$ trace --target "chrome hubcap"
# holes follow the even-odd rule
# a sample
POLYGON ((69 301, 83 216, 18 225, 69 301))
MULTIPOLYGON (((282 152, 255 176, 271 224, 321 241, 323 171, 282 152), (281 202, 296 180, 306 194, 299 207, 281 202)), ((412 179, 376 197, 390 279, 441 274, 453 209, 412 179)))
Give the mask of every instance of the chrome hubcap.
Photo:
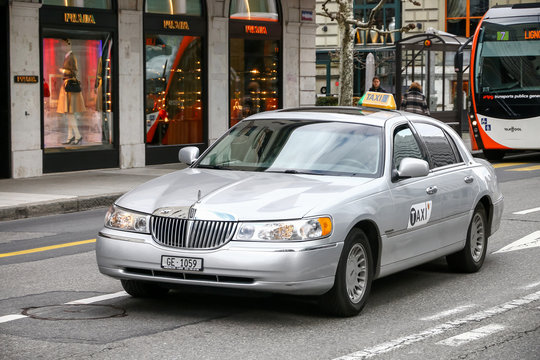
POLYGON ((472 220, 471 226, 470 237, 470 241, 471 253, 472 257, 475 262, 479 262, 481 260, 483 252, 485 245, 485 235, 483 218, 479 213, 475 213, 472 220))
POLYGON ((360 302, 364 296, 367 279, 367 259, 365 250, 363 246, 359 244, 355 244, 349 252, 346 265, 346 285, 347 293, 351 302, 356 303, 360 302))

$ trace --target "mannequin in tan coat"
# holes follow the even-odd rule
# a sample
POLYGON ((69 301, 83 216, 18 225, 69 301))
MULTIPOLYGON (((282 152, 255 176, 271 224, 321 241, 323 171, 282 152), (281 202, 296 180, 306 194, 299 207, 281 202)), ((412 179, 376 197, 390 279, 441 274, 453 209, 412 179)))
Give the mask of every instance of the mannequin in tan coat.
POLYGON ((62 73, 64 82, 60 90, 58 101, 57 112, 63 115, 64 118, 67 118, 68 130, 67 140, 63 143, 64 145, 71 144, 77 145, 81 143, 82 138, 77 125, 79 119, 80 113, 86 110, 83 97, 81 92, 65 92, 65 84, 68 79, 73 78, 77 79, 77 73, 78 69, 77 65, 77 61, 71 49, 71 41, 68 39, 63 39, 62 42, 63 47, 66 53, 60 73, 62 73))

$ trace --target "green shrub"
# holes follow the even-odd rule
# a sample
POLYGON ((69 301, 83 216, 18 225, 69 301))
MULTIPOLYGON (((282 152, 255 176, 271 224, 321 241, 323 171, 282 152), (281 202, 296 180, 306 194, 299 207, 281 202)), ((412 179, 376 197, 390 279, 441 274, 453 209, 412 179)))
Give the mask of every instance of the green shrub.
POLYGON ((325 96, 321 97, 317 97, 316 102, 316 106, 337 106, 338 104, 338 97, 330 96, 325 96))

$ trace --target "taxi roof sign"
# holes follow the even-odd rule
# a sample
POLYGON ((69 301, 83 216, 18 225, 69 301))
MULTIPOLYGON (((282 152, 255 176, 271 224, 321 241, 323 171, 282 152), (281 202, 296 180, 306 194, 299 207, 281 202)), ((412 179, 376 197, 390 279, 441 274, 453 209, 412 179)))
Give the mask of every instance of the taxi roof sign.
POLYGON ((372 92, 368 91, 361 99, 358 104, 366 107, 370 107, 394 110, 396 109, 396 105, 395 100, 392 94, 386 93, 372 92))

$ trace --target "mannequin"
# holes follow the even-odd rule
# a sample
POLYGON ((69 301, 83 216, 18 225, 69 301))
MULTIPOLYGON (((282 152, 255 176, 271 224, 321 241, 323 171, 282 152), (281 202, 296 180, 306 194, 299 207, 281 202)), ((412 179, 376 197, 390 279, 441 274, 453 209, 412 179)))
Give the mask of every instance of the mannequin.
POLYGON ((83 97, 81 92, 65 92, 65 84, 68 79, 77 78, 77 73, 78 69, 77 65, 77 61, 71 49, 71 41, 68 39, 62 39, 62 46, 66 53, 62 67, 59 70, 63 77, 64 82, 61 87, 58 99, 57 113, 62 114, 65 120, 67 117, 68 131, 67 140, 61 144, 66 145, 70 144, 79 145, 82 140, 82 136, 79 131, 78 124, 80 113, 86 110, 83 97))

